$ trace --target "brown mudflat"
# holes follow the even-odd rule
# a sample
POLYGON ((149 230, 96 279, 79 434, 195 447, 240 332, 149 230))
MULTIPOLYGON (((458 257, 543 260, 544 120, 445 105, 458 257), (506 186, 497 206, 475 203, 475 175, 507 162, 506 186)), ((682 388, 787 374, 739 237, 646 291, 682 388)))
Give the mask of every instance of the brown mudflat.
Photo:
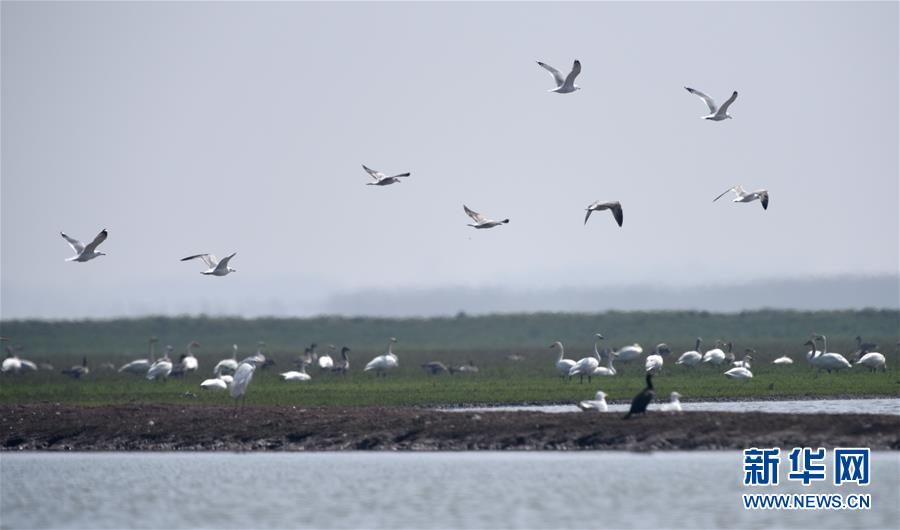
POLYGON ((691 412, 680 414, 653 413, 625 421, 619 413, 446 412, 410 407, 360 407, 342 408, 246 407, 236 412, 232 407, 206 407, 167 405, 78 406, 35 404, 0 406, 0 446, 1 450, 156 451, 183 450, 310 450, 321 451, 346 450, 674 450, 744 449, 749 447, 842 446, 900 450, 900 416, 851 414, 831 415, 710 412, 691 412))

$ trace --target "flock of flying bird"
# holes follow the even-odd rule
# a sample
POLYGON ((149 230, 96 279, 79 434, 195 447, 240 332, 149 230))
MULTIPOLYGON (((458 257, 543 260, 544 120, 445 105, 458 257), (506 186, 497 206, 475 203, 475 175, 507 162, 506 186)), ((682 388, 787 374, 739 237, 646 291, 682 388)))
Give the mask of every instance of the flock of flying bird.
MULTIPOLYGON (((560 71, 538 60, 537 64, 549 72, 556 86, 548 91, 560 94, 569 94, 582 89, 574 83, 582 68, 580 60, 575 60, 571 71, 564 77, 560 71)), ((85 262, 107 254, 97 251, 97 247, 107 239, 108 231, 104 229, 87 245, 61 232, 61 236, 69 243, 76 254, 66 261, 85 262)), ((684 87, 688 92, 701 98, 708 107, 709 114, 702 116, 703 119, 717 122, 733 118, 727 112, 738 96, 737 90, 722 104, 718 105, 712 98, 700 91, 689 87, 684 87)), ((207 267, 201 274, 213 276, 224 276, 237 271, 229 266, 229 262, 237 253, 233 253, 220 260, 213 254, 206 253, 184 257, 181 261, 201 259, 207 267)), ((734 193, 735 197, 732 202, 746 203, 759 200, 765 210, 769 203, 769 191, 763 189, 747 192, 740 184, 730 188, 715 198, 713 203, 728 193, 734 193)), ((620 228, 623 224, 623 208, 619 201, 595 201, 586 207, 585 225, 593 212, 609 210, 620 228)), ((362 165, 363 169, 374 179, 366 185, 384 186, 400 183, 402 178, 411 177, 411 172, 389 175, 362 165)), ((467 225, 479 229, 488 229, 509 223, 509 219, 493 220, 463 204, 464 212, 475 222, 467 225)))

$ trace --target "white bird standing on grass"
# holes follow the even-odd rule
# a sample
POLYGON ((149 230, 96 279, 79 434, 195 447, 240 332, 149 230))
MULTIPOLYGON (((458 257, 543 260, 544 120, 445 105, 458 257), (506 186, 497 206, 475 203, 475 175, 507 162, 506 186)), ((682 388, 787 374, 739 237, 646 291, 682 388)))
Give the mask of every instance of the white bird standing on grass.
MULTIPOLYGON (((333 358, 331 357, 330 353, 326 353, 320 356, 319 355, 317 362, 320 370, 330 370, 333 368, 334 364, 333 358)), ((328 347, 329 352, 336 351, 336 346, 332 344, 329 344, 328 347)))
POLYGON ((180 363, 180 372, 186 372, 197 371, 199 367, 199 363, 192 350, 194 347, 198 347, 201 345, 196 341, 191 341, 187 346, 187 350, 180 363))
POLYGON ((581 73, 581 65, 580 61, 576 59, 573 64, 572 71, 564 78, 558 70, 542 62, 537 61, 538 65, 545 69, 550 73, 554 80, 556 87, 548 91, 562 94, 573 92, 582 88, 574 84, 575 78, 581 73))
POLYGON ((597 391, 593 400, 589 400, 581 401, 578 405, 578 407, 585 411, 593 410, 599 412, 608 412, 608 406, 606 400, 607 394, 602 391, 597 391))
POLYGON ((664 360, 661 353, 665 351, 669 351, 669 347, 664 343, 660 343, 655 348, 654 353, 648 356, 645 361, 645 371, 654 373, 655 374, 661 372, 664 364, 664 360))
POLYGON ((639 343, 635 343, 632 345, 623 347, 613 354, 616 360, 624 362, 628 362, 638 358, 643 354, 643 350, 639 343))
POLYGON ((621 203, 617 201, 602 203, 599 201, 595 201, 586 208, 586 214, 584 220, 585 226, 592 212, 597 211, 610 210, 615 220, 620 228, 623 224, 623 212, 621 203))
POLYGON ((76 262, 86 262, 100 256, 106 255, 105 253, 96 251, 96 248, 108 238, 108 232, 104 228, 94 239, 92 242, 86 245, 62 232, 59 233, 68 243, 76 254, 75 256, 66 259, 65 261, 76 262))
MULTIPOLYGON (((612 353, 607 350, 605 354, 607 358, 607 366, 598 366, 593 372, 592 376, 602 377, 606 377, 615 376, 617 373, 613 365, 613 357, 612 353)), ((602 356, 597 351, 595 342, 595 352, 602 360, 602 356)))
POLYGON ((233 374, 237 368, 238 364, 236 357, 237 357, 238 346, 235 344, 232 345, 232 357, 221 360, 215 366, 213 372, 214 375, 219 376, 226 374, 233 374))
POLYGON ((505 219, 501 221, 497 221, 487 218, 483 215, 470 209, 464 204, 464 212, 475 221, 475 224, 466 224, 469 226, 479 229, 485 229, 494 227, 509 223, 509 219, 505 219))
POLYGON ((155 345, 159 340, 155 337, 149 337, 148 356, 146 359, 138 359, 128 363, 119 368, 119 373, 123 372, 132 373, 138 375, 146 375, 149 369, 155 361, 155 345))
POLYGON ((146 377, 149 381, 162 379, 164 382, 168 378, 172 371, 173 367, 169 354, 173 351, 173 347, 169 344, 166 348, 166 352, 162 358, 155 361, 148 370, 146 377))
MULTIPOLYGON (((810 358, 810 362, 818 371, 825 370, 830 374, 832 370, 837 371, 844 369, 853 368, 847 359, 838 353, 831 352, 827 352, 827 338, 823 335, 816 335, 816 340, 823 340, 823 350, 817 354, 810 358)), ((815 351, 815 343, 812 341, 808 341, 804 344, 811 346, 815 351)))
POLYGON ((698 336, 695 343, 695 350, 683 353, 675 363, 677 365, 682 365, 691 367, 701 362, 703 356, 700 352, 700 346, 703 340, 698 336))
POLYGON ((559 352, 558 359, 555 366, 562 377, 568 378, 570 370, 575 366, 576 362, 573 359, 564 359, 565 352, 564 347, 561 341, 557 341, 549 346, 551 349, 558 348, 559 352))
POLYGON ((724 102, 721 106, 717 106, 714 100, 705 94, 697 90, 688 87, 684 87, 688 92, 701 98, 708 106, 710 114, 702 117, 704 119, 714 121, 720 121, 733 118, 727 112, 728 107, 735 101, 738 95, 738 91, 734 91, 730 98, 724 102))
POLYGON ((367 183, 367 185, 383 186, 402 182, 398 179, 408 177, 412 174, 408 172, 391 176, 389 176, 379 171, 371 169, 364 165, 362 165, 363 169, 376 181, 367 183))
MULTIPOLYGON (((246 392, 251 381, 258 362, 265 362, 265 357, 260 353, 256 354, 241 361, 234 375, 229 389, 230 396, 235 399, 243 397, 243 401, 245 404, 246 396, 246 392)), ((235 403, 235 416, 237 413, 237 400, 235 403)))
POLYGON ((719 339, 716 342, 716 347, 704 353, 702 360, 702 362, 718 366, 722 364, 725 361, 726 357, 724 352, 721 348, 722 343, 719 339))
POLYGON ((601 360, 596 346, 599 341, 604 339, 603 335, 599 333, 594 334, 596 338, 595 342, 594 355, 580 359, 568 372, 568 376, 571 377, 577 375, 580 377, 580 382, 583 382, 584 376, 587 376, 590 382, 594 372, 598 367, 601 360))
POLYGON ((886 359, 884 355, 878 352, 868 352, 858 359, 855 364, 865 366, 869 368, 873 371, 881 370, 886 372, 886 359))
POLYGON ((767 210, 769 199, 769 193, 766 189, 761 189, 750 192, 744 190, 741 185, 737 185, 737 186, 730 188, 722 193, 713 200, 713 203, 728 193, 732 192, 737 196, 731 201, 737 203, 748 203, 756 200, 760 201, 763 208, 767 210))
POLYGON ((397 342, 397 338, 391 337, 388 346, 388 350, 385 354, 378 356, 373 359, 365 366, 364 371, 375 371, 377 376, 386 376, 386 372, 399 366, 398 358, 392 351, 393 344, 397 342))
POLYGON ((220 260, 214 254, 201 254, 189 256, 181 259, 180 261, 187 261, 199 258, 206 264, 208 268, 206 271, 202 271, 200 274, 218 276, 224 276, 237 270, 228 266, 229 262, 236 254, 236 252, 220 260))

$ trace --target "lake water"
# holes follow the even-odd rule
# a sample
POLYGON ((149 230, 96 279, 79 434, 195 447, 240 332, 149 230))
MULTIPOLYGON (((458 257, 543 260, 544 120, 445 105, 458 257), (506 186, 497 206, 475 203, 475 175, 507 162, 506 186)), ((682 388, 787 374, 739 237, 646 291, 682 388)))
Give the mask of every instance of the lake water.
POLYGON ((773 488, 743 487, 741 452, 659 452, 650 454, 589 452, 573 453, 476 452, 464 453, 347 453, 3 453, 0 457, 0 528, 553 528, 613 527, 618 528, 898 528, 899 452, 873 453, 872 483, 869 487, 819 485, 806 488, 786 480, 787 462, 782 460, 781 485, 773 488), (741 506, 741 493, 872 493, 871 511, 745 511, 741 506))
MULTIPOLYGON (((794 413, 837 414, 848 413, 900 415, 900 399, 890 398, 877 398, 873 399, 825 399, 803 400, 767 400, 704 402, 682 402, 682 409, 687 411, 761 412, 774 413, 794 413)), ((452 412, 514 411, 532 411, 552 413, 575 412, 582 411, 575 404, 570 405, 520 405, 489 407, 465 407, 440 409, 452 412)), ((625 412, 630 408, 630 404, 610 404, 609 408, 610 412, 625 412)), ((649 406, 647 410, 659 410, 660 402, 649 406)))

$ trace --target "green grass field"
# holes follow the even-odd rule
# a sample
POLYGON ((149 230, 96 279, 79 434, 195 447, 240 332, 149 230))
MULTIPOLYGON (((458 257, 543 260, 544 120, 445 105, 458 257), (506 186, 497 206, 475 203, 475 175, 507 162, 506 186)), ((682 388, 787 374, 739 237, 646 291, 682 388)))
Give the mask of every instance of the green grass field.
POLYGON ((0 377, 0 404, 45 402, 94 404, 132 403, 227 404, 232 400, 223 392, 202 391, 199 387, 217 361, 230 355, 231 342, 242 344, 242 355, 253 353, 256 339, 268 342, 267 354, 278 363, 273 368, 258 370, 248 393, 248 404, 301 406, 428 405, 573 402, 591 397, 596 390, 605 390, 612 400, 628 400, 643 387, 643 361, 617 365, 619 376, 595 379, 591 384, 561 381, 555 369, 556 354, 547 347, 554 340, 565 341, 568 358, 577 359, 590 354, 593 331, 604 331, 612 347, 640 341, 647 354, 657 342, 666 341, 674 350, 656 384, 659 397, 677 389, 687 400, 702 398, 749 398, 867 395, 900 396, 900 356, 895 352, 900 312, 872 311, 813 312, 765 311, 724 315, 698 312, 610 313, 591 315, 549 314, 400 320, 339 318, 242 320, 238 319, 174 318, 71 322, 3 321, 0 332, 22 346, 22 358, 53 363, 55 371, 0 377), (144 355, 149 335, 159 335, 162 344, 172 343, 180 353, 189 339, 199 339, 200 372, 162 383, 101 368, 104 363, 119 365, 144 355), (838 374, 817 373, 806 363, 804 343, 812 331, 829 334, 829 350, 846 354, 854 350, 856 333, 880 344, 888 360, 888 372, 872 373, 860 366, 838 374), (752 381, 731 381, 721 374, 727 369, 702 366, 691 369, 673 365, 679 354, 693 348, 696 335, 705 337, 704 351, 718 338, 734 340, 736 353, 749 346, 755 349, 752 381), (346 376, 319 373, 311 368, 312 382, 282 383, 277 373, 294 369, 293 361, 309 341, 351 346, 351 373, 346 376), (401 339, 395 348, 402 366, 384 379, 361 371, 366 362, 386 349, 386 338, 393 335, 401 339), (479 374, 428 376, 419 367, 431 359, 458 366, 472 360, 481 368, 479 374), (77 363, 87 354, 92 372, 83 380, 71 380, 58 371, 77 363), (788 353, 796 363, 787 367, 771 365, 772 359, 788 353), (518 362, 507 359, 510 353, 523 357, 518 362))
MULTIPOLYGON (((502 403, 573 402, 591 397, 596 390, 605 390, 612 400, 628 400, 643 387, 642 364, 619 365, 619 375, 579 383, 577 379, 567 382, 555 375, 553 356, 549 351, 536 363, 537 353, 527 355, 524 361, 514 362, 497 353, 471 352, 469 356, 480 359, 480 373, 432 376, 424 374, 415 363, 405 362, 400 350, 401 368, 384 379, 361 371, 360 362, 348 376, 323 374, 311 369, 312 382, 284 383, 278 376, 279 371, 289 370, 288 359, 281 359, 278 366, 256 372, 248 393, 248 403, 259 405, 320 406, 493 404, 502 403)), ((886 372, 873 373, 858 367, 839 373, 815 373, 805 361, 795 355, 796 364, 787 367, 771 365, 768 357, 753 364, 754 379, 747 381, 728 380, 722 373, 726 369, 701 366, 692 369, 670 365, 655 380, 658 396, 664 396, 676 389, 687 399, 708 398, 734 398, 801 397, 843 395, 874 395, 897 396, 900 389, 900 368, 895 361, 886 372)), ((204 391, 199 388, 200 381, 208 376, 209 363, 200 373, 164 382, 151 382, 133 375, 95 371, 82 380, 72 380, 58 373, 37 373, 3 377, 0 386, 0 403, 12 404, 42 402, 97 405, 129 403, 175 403, 187 405, 218 405, 232 403, 226 392, 204 391), (187 391, 196 397, 183 397, 187 391)))

